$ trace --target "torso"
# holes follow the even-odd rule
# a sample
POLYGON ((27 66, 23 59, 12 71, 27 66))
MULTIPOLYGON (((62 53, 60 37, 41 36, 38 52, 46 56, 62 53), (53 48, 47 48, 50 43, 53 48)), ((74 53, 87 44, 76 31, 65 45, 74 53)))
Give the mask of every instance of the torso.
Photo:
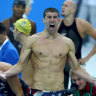
POLYGON ((72 24, 73 25, 67 26, 65 25, 63 21, 62 22, 60 25, 58 32, 64 36, 68 37, 69 38, 73 41, 75 45, 75 50, 76 48, 75 52, 76 50, 75 56, 76 54, 77 59, 81 58, 81 52, 82 42, 82 38, 80 32, 78 31, 76 19, 75 18, 72 24))
POLYGON ((65 64, 65 63, 67 59, 67 55, 69 51, 69 47, 67 43, 70 40, 67 38, 60 35, 61 36, 55 39, 49 40, 51 39, 46 39, 45 37, 41 36, 36 36, 38 37, 32 47, 33 55, 32 53, 31 59, 33 66, 33 70, 34 68, 33 73, 34 73, 33 78, 33 87, 34 89, 38 89, 48 91, 56 91, 63 90, 64 88, 64 83, 63 85, 64 79, 64 75, 63 71, 65 64), (66 38, 67 39, 69 40, 67 42, 66 38))

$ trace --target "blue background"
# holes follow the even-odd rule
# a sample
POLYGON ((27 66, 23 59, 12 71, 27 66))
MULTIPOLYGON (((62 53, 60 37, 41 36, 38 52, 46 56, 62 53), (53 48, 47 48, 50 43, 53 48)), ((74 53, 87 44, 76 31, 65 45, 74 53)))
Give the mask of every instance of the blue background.
MULTIPOLYGON (((58 9, 61 15, 61 7, 64 1, 65 0, 34 0, 34 3, 32 5, 32 9, 29 14, 28 17, 29 19, 34 21, 36 23, 37 27, 37 33, 43 31, 45 27, 44 23, 43 22, 43 13, 45 9, 49 7, 53 7, 58 9)), ((0 0, 1 1, 0 4, 0 21, 4 21, 3 20, 12 16, 12 7, 14 0, 0 0)))

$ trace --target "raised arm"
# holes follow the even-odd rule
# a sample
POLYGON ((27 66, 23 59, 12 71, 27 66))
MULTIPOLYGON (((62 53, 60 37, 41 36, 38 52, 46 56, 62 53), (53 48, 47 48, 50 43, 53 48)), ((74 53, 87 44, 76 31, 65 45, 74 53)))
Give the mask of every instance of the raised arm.
POLYGON ((69 49, 68 60, 73 73, 86 80, 87 81, 92 83, 96 85, 96 80, 89 75, 81 66, 80 68, 80 63, 79 65, 78 61, 75 56, 75 50, 74 52, 75 48, 73 43, 72 40, 69 44, 70 50, 69 49))

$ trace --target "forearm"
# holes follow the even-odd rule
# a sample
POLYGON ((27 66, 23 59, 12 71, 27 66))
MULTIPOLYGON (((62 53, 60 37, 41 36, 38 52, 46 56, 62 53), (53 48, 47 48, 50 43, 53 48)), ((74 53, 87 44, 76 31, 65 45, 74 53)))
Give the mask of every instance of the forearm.
POLYGON ((8 70, 9 71, 3 72, 5 73, 5 77, 8 78, 12 76, 18 75, 21 71, 22 72, 23 69, 21 65, 19 64, 17 64, 15 65, 8 70))
POLYGON ((85 58, 87 58, 89 60, 96 52, 96 43, 94 47, 92 50, 85 58))
POLYGON ((7 71, 5 73, 5 78, 7 78, 18 74, 23 71, 23 70, 25 66, 28 62, 30 57, 30 54, 31 50, 29 49, 30 50, 25 50, 21 56, 19 62, 7 71))
POLYGON ((86 81, 94 84, 95 80, 96 81, 93 77, 92 79, 92 76, 89 75, 88 72, 86 72, 83 68, 79 67, 78 69, 74 70, 72 70, 73 73, 83 79, 86 80, 86 81))

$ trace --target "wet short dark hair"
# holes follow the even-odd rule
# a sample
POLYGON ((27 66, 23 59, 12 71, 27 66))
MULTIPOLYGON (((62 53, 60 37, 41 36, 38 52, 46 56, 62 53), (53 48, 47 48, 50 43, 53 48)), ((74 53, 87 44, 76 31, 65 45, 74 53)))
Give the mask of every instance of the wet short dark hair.
POLYGON ((45 10, 43 14, 43 18, 45 18, 46 14, 46 13, 50 12, 54 12, 58 13, 58 18, 59 16, 59 11, 55 8, 50 7, 50 8, 45 9, 45 10))
POLYGON ((15 0, 13 4, 13 8, 15 5, 23 5, 21 6, 26 7, 26 3, 25 0, 15 0))
POLYGON ((6 29, 3 23, 0 22, 0 34, 3 34, 6 30, 6 29))

